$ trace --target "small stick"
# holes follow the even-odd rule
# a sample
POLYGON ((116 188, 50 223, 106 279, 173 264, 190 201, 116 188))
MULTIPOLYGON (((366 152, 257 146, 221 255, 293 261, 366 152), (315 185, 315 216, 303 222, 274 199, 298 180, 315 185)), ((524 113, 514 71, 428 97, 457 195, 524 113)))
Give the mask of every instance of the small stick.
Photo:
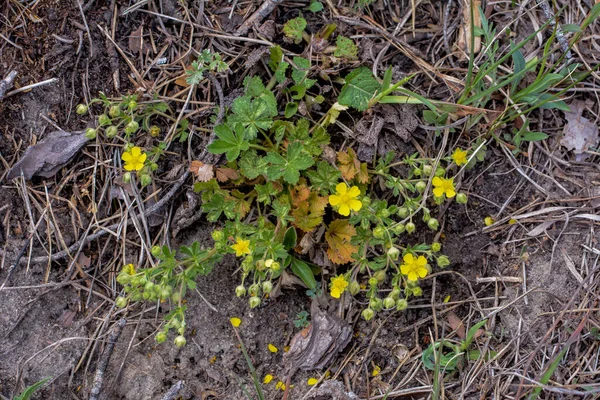
POLYGON ((11 88, 13 86, 13 82, 15 78, 17 75, 17 71, 11 71, 6 78, 0 81, 0 101, 2 100, 7 90, 11 88))
POLYGON ((126 320, 122 318, 118 322, 114 328, 108 340, 108 343, 103 353, 96 372, 92 389, 90 393, 89 400, 98 400, 101 390, 103 382, 104 376, 105 371, 107 367, 116 343, 126 323, 126 320))
POLYGON ((235 33, 236 36, 241 36, 246 35, 252 26, 257 23, 260 22, 270 14, 277 6, 283 2, 283 0, 265 0, 263 4, 239 27, 235 33))
POLYGON ((545 16, 548 20, 551 26, 556 29, 556 38, 559 43, 568 63, 572 60, 572 54, 569 48, 569 44, 567 39, 564 34, 560 24, 557 24, 553 10, 550 7, 547 0, 537 0, 538 5, 542 8, 545 16))
POLYGON ((185 385, 184 381, 180 380, 181 381, 176 382, 169 390, 161 399, 162 400, 173 400, 177 395, 185 386, 185 385))
POLYGON ((54 83, 58 81, 58 78, 52 78, 47 80, 25 86, 7 93, 5 97, 9 97, 13 95, 33 89, 41 86, 48 85, 54 83))

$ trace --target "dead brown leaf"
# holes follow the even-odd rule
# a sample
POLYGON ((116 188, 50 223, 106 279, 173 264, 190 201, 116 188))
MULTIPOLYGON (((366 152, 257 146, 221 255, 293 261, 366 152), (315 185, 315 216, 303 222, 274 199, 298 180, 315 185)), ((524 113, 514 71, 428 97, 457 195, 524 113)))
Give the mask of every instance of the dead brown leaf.
POLYGON ((598 141, 598 126, 588 119, 581 115, 585 109, 585 102, 581 101, 574 101, 570 106, 572 112, 565 112, 565 119, 568 121, 563 130, 563 136, 560 142, 566 148, 575 152, 575 161, 583 161, 589 156, 584 153, 591 147, 595 146, 598 141))
POLYGON ((209 164, 206 164, 201 161, 193 160, 190 165, 190 171, 196 176, 198 181, 202 182, 206 182, 214 178, 214 174, 213 165, 209 164))
POLYGON ((225 182, 229 180, 235 180, 239 178, 239 172, 231 168, 225 167, 221 167, 223 168, 217 168, 216 171, 216 177, 219 182, 225 182))
POLYGON ((131 51, 136 54, 137 54, 141 51, 142 47, 142 45, 143 25, 140 25, 139 28, 131 32, 131 33, 128 40, 128 46, 131 51))

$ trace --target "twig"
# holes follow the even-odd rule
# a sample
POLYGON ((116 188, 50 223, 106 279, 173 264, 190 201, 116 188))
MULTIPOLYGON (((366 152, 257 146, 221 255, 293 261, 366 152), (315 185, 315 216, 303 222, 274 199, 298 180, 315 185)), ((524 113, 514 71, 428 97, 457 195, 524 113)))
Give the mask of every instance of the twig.
POLYGON ((185 385, 184 381, 180 380, 180 381, 176 382, 169 390, 161 399, 162 400, 170 400, 174 399, 177 395, 185 386, 185 385))
MULTIPOLYGON (((121 225, 121 221, 90 235, 85 237, 72 244, 69 248, 48 256, 43 256, 32 258, 32 263, 47 263, 49 259, 54 262, 62 259, 72 252, 75 251, 96 239, 103 236, 116 229, 121 225)), ((161 208, 171 199, 189 176, 190 172, 186 171, 163 198, 145 210, 145 212, 139 217, 147 216, 158 211, 161 208)), ((133 219, 130 219, 126 222, 128 226, 133 223, 133 219)))
POLYGON ((118 322, 112 332, 108 340, 108 343, 102 356, 97 369, 94 379, 92 390, 91 389, 89 400, 98 400, 99 396, 102 386, 104 378, 104 374, 107 367, 116 343, 126 323, 126 320, 122 318, 118 322))
POLYGON ((58 78, 52 78, 47 80, 25 86, 7 93, 6 93, 5 97, 9 97, 13 95, 33 89, 41 86, 48 85, 54 83, 58 81, 58 78))
POLYGON ((260 22, 270 14, 277 6, 283 2, 283 0, 265 0, 263 4, 239 27, 235 33, 236 36, 241 36, 246 35, 252 26, 257 23, 260 22))
POLYGON ((86 17, 85 18, 85 13, 79 0, 75 0, 78 6, 84 25, 88 35, 88 38, 90 46, 90 52, 89 54, 91 59, 94 55, 94 51, 92 38, 90 29, 89 28, 86 17))
POLYGON ((0 81, 0 101, 2 100, 7 90, 11 88, 14 80, 17 75, 17 71, 14 71, 14 70, 9 73, 7 77, 0 81))
POLYGON ((551 26, 556 29, 556 38, 559 43, 568 63, 572 60, 572 54, 569 47, 570 47, 567 39, 564 35, 563 31, 560 25, 556 23, 556 18, 553 11, 548 4, 547 0, 537 0, 537 4, 540 6, 543 11, 545 16, 548 20, 550 25, 551 26))

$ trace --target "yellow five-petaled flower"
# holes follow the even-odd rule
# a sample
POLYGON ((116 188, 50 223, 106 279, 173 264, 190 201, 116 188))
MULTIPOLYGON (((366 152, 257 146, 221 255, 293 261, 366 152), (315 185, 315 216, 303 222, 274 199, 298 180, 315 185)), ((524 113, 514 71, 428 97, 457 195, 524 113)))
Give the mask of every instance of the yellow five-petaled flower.
POLYGON ((467 151, 460 148, 456 148, 451 157, 454 162, 458 167, 467 163, 468 159, 467 160, 468 153, 467 151))
POLYGON ((329 197, 329 202, 333 207, 337 206, 339 214, 345 216, 350 215, 350 210, 359 211, 362 207, 362 202, 356 199, 361 193, 359 188, 357 186, 353 186, 350 188, 343 182, 336 185, 336 190, 337 194, 331 195, 329 197))
POLYGON ((441 197, 445 194, 447 198, 451 198, 456 196, 456 191, 453 182, 453 178, 447 178, 449 179, 438 177, 437 176, 433 178, 432 183, 434 187, 433 194, 437 197, 441 197))
POLYGON ((342 275, 332 278, 331 283, 330 295, 335 298, 340 298, 341 295, 345 290, 349 284, 343 275, 342 275))
POLYGON ((146 153, 142 152, 140 147, 135 146, 130 149, 122 154, 122 159, 125 163, 124 168, 128 171, 137 171, 141 170, 144 166, 144 161, 145 163, 147 157, 146 153))
POLYGON ((248 240, 244 240, 238 237, 236 239, 236 243, 230 247, 235 251, 236 256, 239 257, 247 254, 251 254, 252 252, 250 249, 250 241, 248 240))
POLYGON ((423 278, 427 275, 428 271, 427 266, 427 260, 424 256, 414 257, 411 253, 404 255, 403 260, 404 262, 401 266, 401 274, 406 275, 409 281, 417 281, 419 277, 423 278))

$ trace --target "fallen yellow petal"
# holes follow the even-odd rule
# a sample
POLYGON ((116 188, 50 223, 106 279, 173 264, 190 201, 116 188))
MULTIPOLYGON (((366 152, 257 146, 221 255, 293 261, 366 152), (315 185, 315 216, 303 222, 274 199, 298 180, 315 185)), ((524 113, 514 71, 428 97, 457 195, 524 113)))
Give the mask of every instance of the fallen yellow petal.
POLYGON ((268 347, 269 351, 273 353, 277 353, 278 352, 278 348, 272 344, 270 343, 269 342, 268 347))
POLYGON ((307 381, 307 385, 312 386, 313 386, 318 383, 319 380, 316 378, 309 378, 307 381))
POLYGON ((276 389, 278 389, 284 391, 285 391, 286 387, 285 383, 281 381, 279 381, 276 385, 276 389))
POLYGON ((266 374, 263 380, 264 385, 265 384, 269 384, 273 379, 273 375, 269 374, 266 374))
POLYGON ((375 366, 372 372, 372 377, 376 377, 380 373, 381 369, 379 366, 375 365, 375 366))
POLYGON ((236 327, 236 328, 240 326, 242 321, 241 320, 241 319, 236 317, 232 317, 231 319, 230 317, 230 322, 232 325, 232 326, 236 327))

